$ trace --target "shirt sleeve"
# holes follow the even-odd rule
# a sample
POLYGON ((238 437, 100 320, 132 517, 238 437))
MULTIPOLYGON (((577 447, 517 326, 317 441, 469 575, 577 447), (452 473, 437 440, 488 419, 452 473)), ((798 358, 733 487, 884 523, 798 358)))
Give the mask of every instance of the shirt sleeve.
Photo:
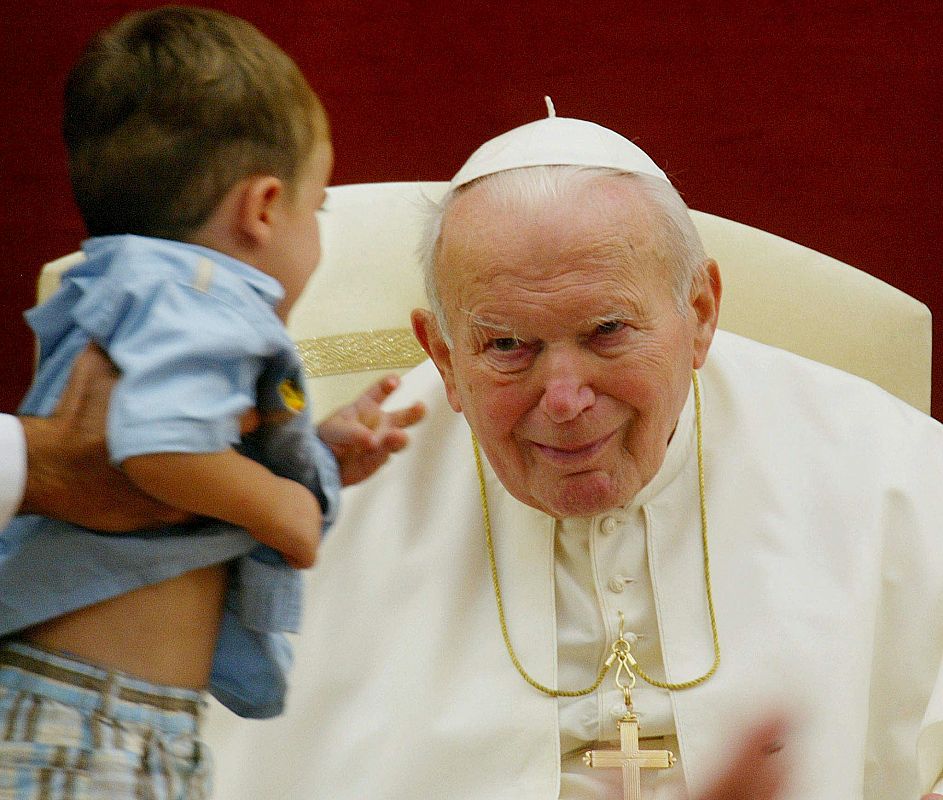
POLYGON ((118 289, 115 298, 91 301, 86 297, 75 309, 76 320, 106 351, 122 373, 112 396, 108 422, 108 440, 111 459, 117 464, 134 455, 167 452, 200 453, 222 451, 240 441, 239 417, 255 404, 256 384, 272 345, 268 321, 252 307, 240 308, 223 298, 181 281, 156 279, 151 285, 118 289))
POLYGON ((4 528, 18 511, 23 499, 26 482, 27 468, 25 435, 18 419, 14 416, 2 414, 0 418, 0 452, 8 455, 0 461, 0 529, 4 528))

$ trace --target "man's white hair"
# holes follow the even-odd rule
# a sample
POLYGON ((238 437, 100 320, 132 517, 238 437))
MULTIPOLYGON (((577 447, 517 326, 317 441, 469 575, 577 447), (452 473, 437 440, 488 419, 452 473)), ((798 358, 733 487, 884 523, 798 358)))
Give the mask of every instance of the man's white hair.
POLYGON ((618 178, 631 181, 652 215, 651 222, 656 238, 656 248, 662 260, 674 273, 674 293, 679 312, 686 313, 692 279, 707 259, 700 237, 690 217, 688 208, 672 185, 666 181, 641 173, 626 173, 617 169, 561 165, 527 167, 503 171, 485 176, 448 192, 439 202, 430 201, 419 252, 428 300, 446 342, 451 348, 452 342, 436 279, 436 265, 439 254, 443 222, 453 202, 472 187, 479 186, 487 192, 486 199, 491 205, 519 212, 535 211, 550 202, 559 200, 601 178, 618 178))

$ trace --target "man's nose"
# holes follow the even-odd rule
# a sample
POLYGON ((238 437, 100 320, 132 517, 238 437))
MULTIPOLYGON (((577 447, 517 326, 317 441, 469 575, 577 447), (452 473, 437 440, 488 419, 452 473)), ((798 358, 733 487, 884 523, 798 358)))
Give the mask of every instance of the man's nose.
POLYGON ((586 372, 578 357, 567 353, 549 355, 544 390, 539 405, 540 409, 555 423, 562 423, 574 419, 595 403, 595 393, 587 381, 586 372))

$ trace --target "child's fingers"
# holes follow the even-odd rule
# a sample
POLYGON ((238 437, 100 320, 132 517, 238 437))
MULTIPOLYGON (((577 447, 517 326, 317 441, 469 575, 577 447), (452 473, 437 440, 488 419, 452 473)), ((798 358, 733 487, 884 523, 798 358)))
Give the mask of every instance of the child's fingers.
POLYGON ((367 388, 359 397, 357 403, 363 400, 368 400, 380 405, 399 385, 399 377, 393 373, 385 376, 367 388))
POLYGON ((368 425, 361 422, 351 421, 347 427, 343 430, 342 436, 337 439, 337 443, 347 447, 358 447, 367 450, 375 450, 379 445, 380 437, 375 430, 368 425))
POLYGON ((406 408, 389 412, 388 416, 390 424, 397 428, 404 428, 409 427, 421 420, 425 415, 426 410, 425 405, 421 402, 417 402, 406 408))
POLYGON ((378 447, 389 452, 396 452, 402 449, 408 444, 409 438, 404 429, 411 426, 423 418, 426 410, 424 404, 418 402, 409 407, 390 412, 384 415, 376 429, 376 443, 378 447))
POLYGON ((379 437, 378 447, 386 453, 398 452, 407 446, 409 439, 408 434, 400 428, 391 428, 383 432, 379 437))
POLYGON ((373 447, 379 447, 383 445, 390 432, 409 427, 422 419, 425 414, 425 406, 420 401, 408 407, 389 412, 385 412, 375 407, 361 410, 356 421, 351 419, 349 423, 356 432, 355 441, 373 447), (365 435, 365 431, 369 433, 369 437, 365 435))

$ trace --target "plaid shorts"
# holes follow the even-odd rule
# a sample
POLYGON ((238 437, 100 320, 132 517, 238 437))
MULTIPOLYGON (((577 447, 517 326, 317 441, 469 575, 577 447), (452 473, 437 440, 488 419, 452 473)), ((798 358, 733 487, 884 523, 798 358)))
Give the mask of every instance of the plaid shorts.
POLYGON ((204 702, 200 692, 157 685, 19 642, 0 640, 0 800, 208 800, 210 793, 210 759, 198 739, 199 718, 204 702))

